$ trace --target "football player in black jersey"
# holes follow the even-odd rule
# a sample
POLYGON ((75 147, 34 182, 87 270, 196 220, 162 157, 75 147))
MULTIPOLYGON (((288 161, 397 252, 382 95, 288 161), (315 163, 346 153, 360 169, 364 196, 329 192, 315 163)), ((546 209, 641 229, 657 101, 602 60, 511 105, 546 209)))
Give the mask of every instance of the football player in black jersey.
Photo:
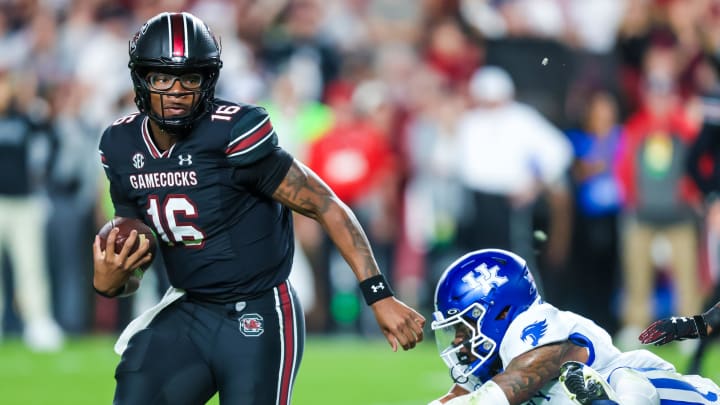
MULTIPOLYGON (((704 197, 704 219, 708 233, 717 235, 720 231, 720 159, 720 98, 720 41, 707 30, 708 25, 701 25, 698 30, 705 50, 705 60, 715 73, 715 84, 703 92, 703 119, 699 134, 691 144, 686 157, 686 165, 687 173, 704 197), (705 173, 704 166, 708 156, 713 163, 711 173, 705 173)), ((691 357, 687 372, 691 374, 699 373, 704 355, 710 341, 720 335, 720 284, 716 284, 714 293, 709 302, 710 308, 701 314, 689 316, 674 316, 656 320, 644 329, 639 336, 641 343, 659 346, 670 342, 701 338, 700 342, 691 357)), ((716 245, 710 249, 717 249, 716 245)))
MULTIPOLYGON (((395 298, 378 268, 366 236, 351 210, 311 171, 278 146, 278 137, 266 112, 261 107, 216 99, 213 94, 221 65, 220 44, 203 21, 185 12, 160 14, 147 21, 129 43, 130 69, 139 112, 119 119, 106 129, 100 142, 101 161, 108 178, 116 217, 139 217, 155 230, 172 287, 158 306, 133 321, 119 339, 115 349, 123 355, 116 372, 115 404, 202 404, 218 392, 221 404, 290 404, 293 383, 302 355, 305 331, 302 309, 288 278, 291 269, 294 243, 291 209, 318 221, 334 242, 359 281, 361 289, 392 349, 410 349, 423 339, 424 317, 395 298)), ((94 289, 109 297, 129 295, 137 288, 141 274, 134 270, 152 259, 145 242, 137 252, 129 254, 137 235, 133 232, 120 251, 102 250, 97 239, 94 244, 94 289)), ((113 247, 117 229, 109 234, 106 246, 113 247)))

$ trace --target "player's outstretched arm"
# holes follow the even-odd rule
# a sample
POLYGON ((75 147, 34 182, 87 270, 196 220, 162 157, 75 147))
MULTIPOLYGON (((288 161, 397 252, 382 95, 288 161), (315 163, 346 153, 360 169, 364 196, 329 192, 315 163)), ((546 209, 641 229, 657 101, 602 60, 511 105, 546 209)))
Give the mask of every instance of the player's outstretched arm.
POLYGON ((692 339, 707 336, 720 329, 720 301, 707 311, 700 315, 696 315, 692 317, 674 317, 661 319, 654 322, 645 329, 639 336, 640 343, 648 344, 653 344, 657 346, 663 345, 676 340, 692 339))
POLYGON ((484 404, 507 405, 515 405, 524 403, 528 401, 549 382, 559 376, 561 365, 566 361, 575 361, 586 362, 588 358, 587 350, 568 341, 537 347, 514 358, 503 371, 484 384, 481 388, 467 395, 457 397, 447 402, 446 405, 477 405, 484 404))
POLYGON ((145 239, 135 253, 129 254, 138 237, 137 231, 133 230, 120 251, 115 253, 115 240, 119 231, 116 227, 108 235, 106 246, 106 250, 102 250, 100 243, 100 237, 96 235, 93 247, 93 255, 94 271, 93 286, 98 293, 107 297, 127 296, 133 293, 138 289, 141 277, 136 274, 135 270, 148 263, 153 259, 149 250, 149 240, 145 239))
POLYGON ((364 291, 370 292, 375 291, 381 299, 369 302, 381 329, 395 352, 399 343, 406 350, 412 348, 423 339, 423 328, 425 321, 423 316, 388 293, 391 286, 374 282, 382 277, 365 233, 354 214, 314 172, 295 159, 286 176, 273 195, 275 199, 295 211, 318 221, 327 233, 356 276, 364 291))

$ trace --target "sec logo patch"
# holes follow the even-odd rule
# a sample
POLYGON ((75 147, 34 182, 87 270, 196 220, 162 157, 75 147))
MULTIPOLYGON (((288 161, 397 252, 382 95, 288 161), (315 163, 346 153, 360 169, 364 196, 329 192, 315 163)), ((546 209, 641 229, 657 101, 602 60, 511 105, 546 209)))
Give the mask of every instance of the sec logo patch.
POLYGON ((262 317, 258 314, 244 314, 242 317, 238 318, 239 324, 239 329, 241 333, 245 336, 260 336, 264 331, 264 321, 262 317))

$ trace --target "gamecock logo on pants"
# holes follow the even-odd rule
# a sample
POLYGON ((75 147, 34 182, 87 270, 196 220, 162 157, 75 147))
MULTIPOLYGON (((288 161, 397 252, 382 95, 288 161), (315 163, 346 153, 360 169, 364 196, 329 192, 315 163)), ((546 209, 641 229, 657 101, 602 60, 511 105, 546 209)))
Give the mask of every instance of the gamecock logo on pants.
POLYGON ((245 336, 257 336, 261 335, 264 331, 263 324, 264 322, 262 317, 258 314, 244 314, 242 317, 238 318, 239 324, 239 329, 241 333, 245 336))

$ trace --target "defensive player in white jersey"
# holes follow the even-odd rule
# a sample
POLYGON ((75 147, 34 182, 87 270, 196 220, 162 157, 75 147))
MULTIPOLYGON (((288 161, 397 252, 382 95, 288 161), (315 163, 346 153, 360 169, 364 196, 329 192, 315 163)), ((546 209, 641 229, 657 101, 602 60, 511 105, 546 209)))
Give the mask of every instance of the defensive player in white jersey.
POLYGON ((439 280, 435 295, 435 311, 432 326, 441 356, 449 368, 453 384, 448 393, 430 404, 490 404, 494 405, 527 404, 594 404, 648 405, 671 404, 720 404, 720 388, 710 380, 697 375, 687 376, 676 373, 673 365, 646 350, 622 352, 614 346, 608 333, 592 321, 574 313, 560 310, 541 299, 525 260, 513 253, 497 249, 486 249, 468 253, 450 265, 439 280))

